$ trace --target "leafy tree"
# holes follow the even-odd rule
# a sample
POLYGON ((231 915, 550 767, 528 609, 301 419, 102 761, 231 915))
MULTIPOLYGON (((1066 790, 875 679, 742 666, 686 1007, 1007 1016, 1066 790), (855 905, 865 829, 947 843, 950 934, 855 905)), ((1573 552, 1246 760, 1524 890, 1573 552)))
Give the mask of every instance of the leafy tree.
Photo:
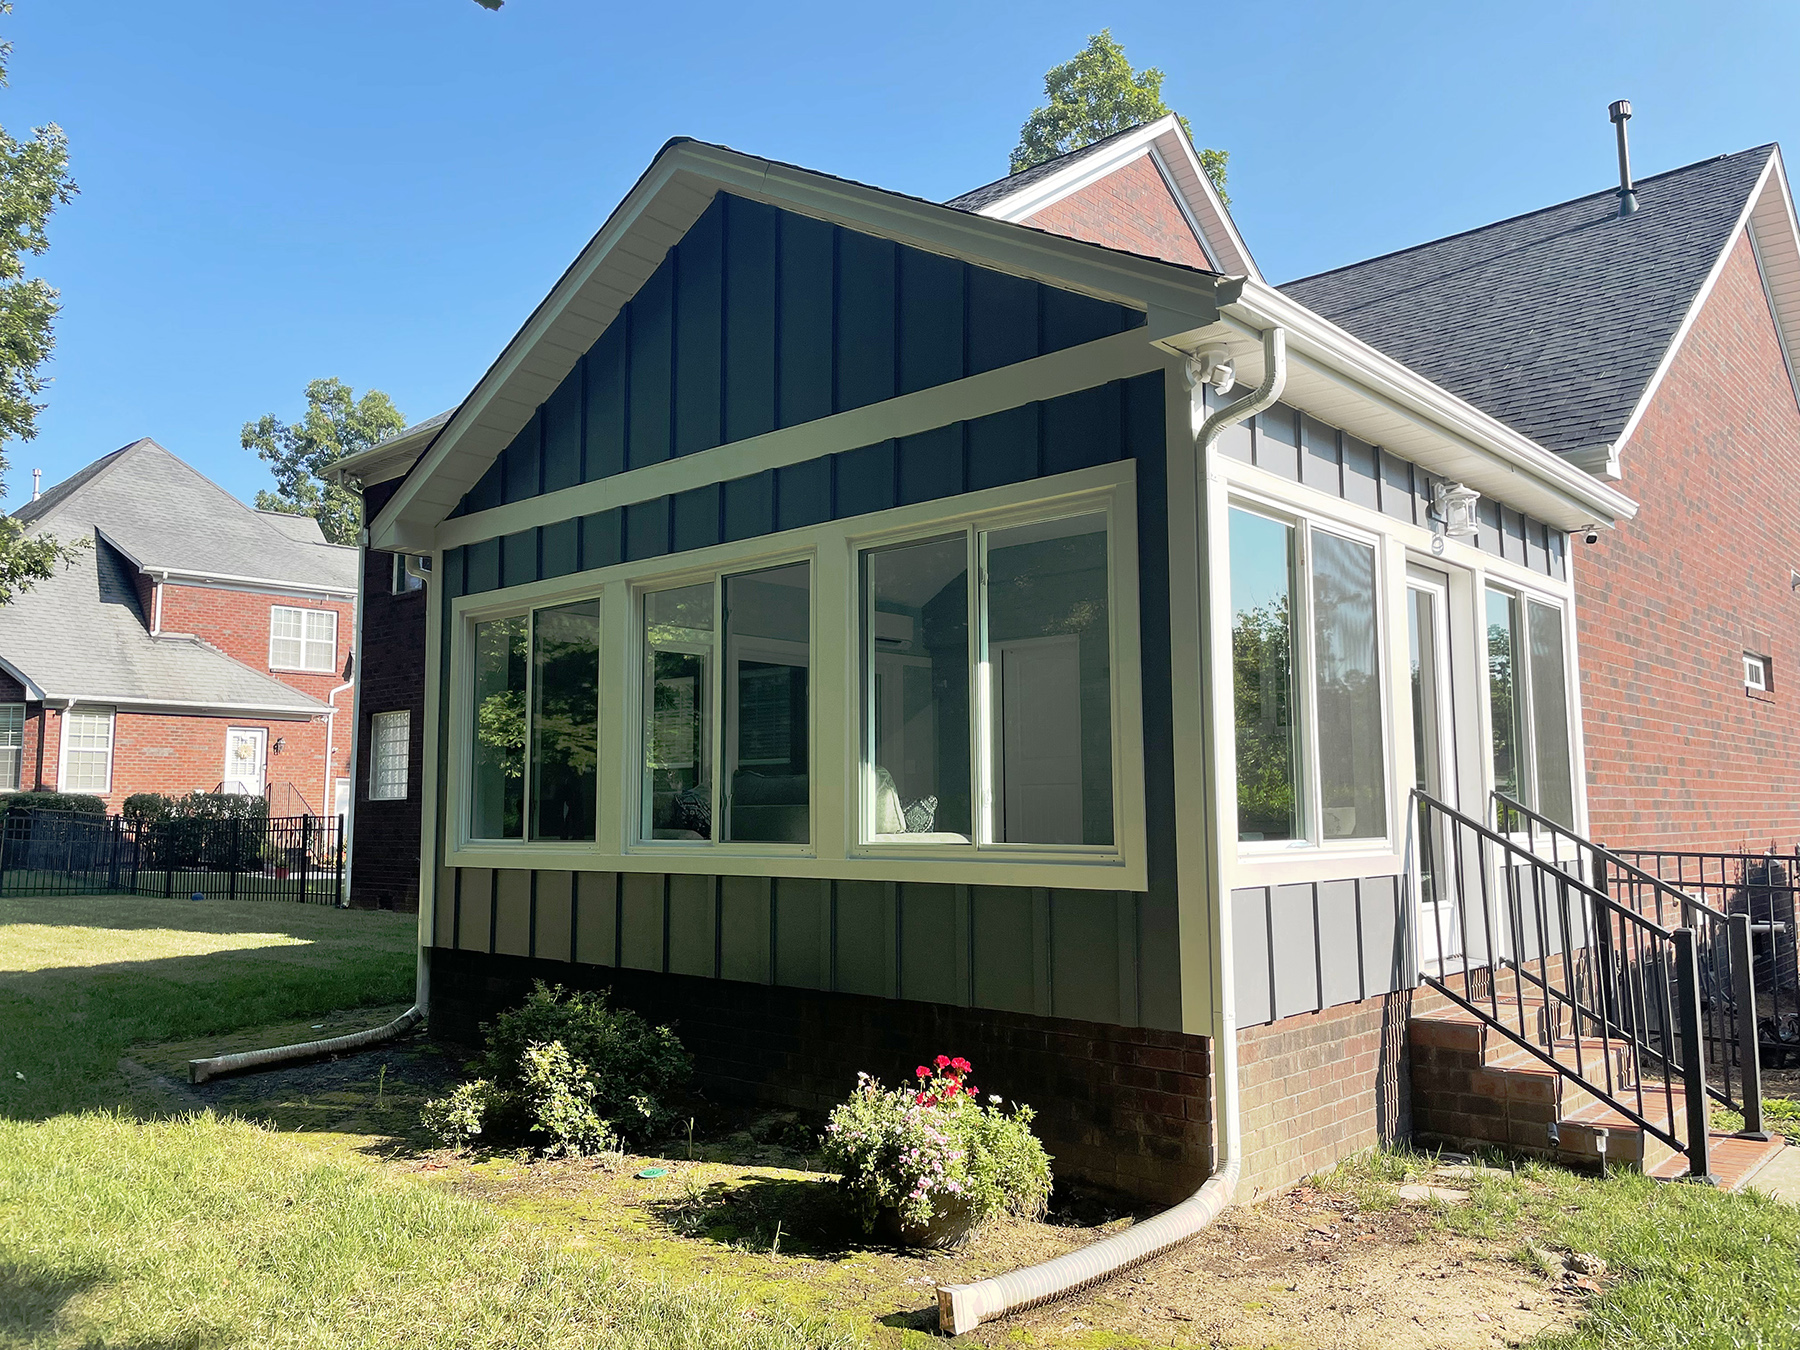
POLYGON ((242 426, 241 445, 269 464, 277 485, 277 492, 258 491, 256 509, 311 516, 317 520, 326 539, 339 544, 354 543, 360 514, 356 494, 323 481, 324 470, 335 460, 370 447, 405 427, 405 419, 385 393, 371 389, 358 400, 350 387, 334 377, 310 382, 306 388, 307 412, 303 421, 285 425, 271 413, 242 426))
MULTIPOLYGON (((29 139, 20 140, 0 128, 0 442, 34 439, 37 431, 36 418, 45 405, 35 400, 47 383, 39 371, 54 347, 53 322, 60 309, 59 292, 41 278, 25 276, 24 254, 41 255, 48 249, 47 222, 57 206, 66 204, 78 189, 67 173, 67 143, 63 131, 53 123, 34 128, 29 139)), ((52 575, 58 563, 70 563, 88 540, 66 545, 48 536, 27 536, 23 526, 9 517, 0 517, 0 605, 11 601, 19 592, 52 575)), ((13 44, 0 41, 0 87, 4 87, 13 44)), ((0 453, 0 492, 9 465, 0 453)), ((0 0, 0 17, 11 13, 11 3, 0 0)))
MULTIPOLYGON (((1106 28, 1089 38, 1087 46, 1069 61, 1051 68, 1044 77, 1048 104, 1035 110, 1024 124, 1018 146, 1012 151, 1010 167, 1014 174, 1117 133, 1155 120, 1170 113, 1160 94, 1165 72, 1153 67, 1134 72, 1121 46, 1106 28)), ((1199 159, 1223 201, 1231 201, 1225 191, 1229 151, 1210 149, 1198 150, 1199 159)), ((1184 116, 1179 123, 1191 140, 1192 130, 1184 116)))

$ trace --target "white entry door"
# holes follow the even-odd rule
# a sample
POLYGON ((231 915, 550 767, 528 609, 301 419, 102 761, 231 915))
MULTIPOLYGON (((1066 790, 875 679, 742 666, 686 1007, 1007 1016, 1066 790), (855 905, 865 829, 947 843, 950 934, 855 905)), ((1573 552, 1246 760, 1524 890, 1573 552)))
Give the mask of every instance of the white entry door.
POLYGON ((223 785, 224 792, 248 795, 261 795, 266 783, 267 731, 263 728, 234 728, 227 731, 223 785))
MULTIPOLYGON (((1457 805, 1449 615, 1448 577, 1415 565, 1408 572, 1408 623, 1415 787, 1452 809, 1457 805)), ((1463 937, 1453 896, 1455 860, 1449 834, 1429 827, 1430 815, 1422 807, 1415 822, 1416 870, 1420 903, 1420 958, 1427 968, 1440 970, 1463 955, 1463 937)))

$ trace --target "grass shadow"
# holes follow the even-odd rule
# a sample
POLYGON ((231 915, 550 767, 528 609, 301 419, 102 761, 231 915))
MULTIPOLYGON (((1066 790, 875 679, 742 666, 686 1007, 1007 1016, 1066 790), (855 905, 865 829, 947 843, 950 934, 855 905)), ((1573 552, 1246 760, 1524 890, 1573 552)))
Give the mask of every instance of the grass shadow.
POLYGON ((717 1182, 647 1206, 651 1216, 678 1236, 702 1239, 740 1250, 761 1251, 835 1261, 874 1244, 865 1236, 835 1182, 820 1178, 755 1177, 739 1182, 717 1182))

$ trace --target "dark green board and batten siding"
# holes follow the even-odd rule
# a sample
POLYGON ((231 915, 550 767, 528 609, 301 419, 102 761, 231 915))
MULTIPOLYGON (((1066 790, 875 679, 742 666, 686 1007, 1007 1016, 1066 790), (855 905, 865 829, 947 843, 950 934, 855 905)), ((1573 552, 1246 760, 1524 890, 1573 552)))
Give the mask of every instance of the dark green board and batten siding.
POLYGON ((452 514, 469 514, 931 388, 1143 325, 1144 312, 896 243, 721 192, 452 514))
POLYGON ((1134 894, 1011 887, 635 873, 460 869, 438 898, 436 945, 469 951, 1001 1010, 1135 1027, 1166 1019, 1140 987, 1143 897, 1134 894))

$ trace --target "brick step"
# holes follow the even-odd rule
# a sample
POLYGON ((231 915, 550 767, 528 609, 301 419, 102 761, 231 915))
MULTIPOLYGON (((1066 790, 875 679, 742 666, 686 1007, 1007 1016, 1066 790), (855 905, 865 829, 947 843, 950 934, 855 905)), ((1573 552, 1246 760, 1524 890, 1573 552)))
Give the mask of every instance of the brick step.
MULTIPOLYGON (((1710 1171, 1722 1190, 1742 1191, 1762 1169, 1781 1155, 1788 1145, 1779 1134, 1765 1142, 1714 1131, 1710 1135, 1710 1171)), ((1688 1170, 1686 1159, 1681 1154, 1672 1156, 1648 1169, 1650 1175, 1660 1180, 1677 1180, 1686 1175, 1688 1170)))

